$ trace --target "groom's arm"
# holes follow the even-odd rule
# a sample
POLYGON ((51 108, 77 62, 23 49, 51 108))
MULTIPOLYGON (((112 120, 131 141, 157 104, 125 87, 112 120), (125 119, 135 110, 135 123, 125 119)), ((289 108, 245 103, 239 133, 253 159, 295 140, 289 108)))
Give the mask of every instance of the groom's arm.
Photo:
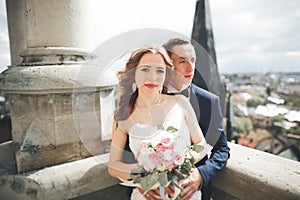
POLYGON ((212 153, 209 159, 205 160, 203 164, 200 161, 200 166, 197 167, 202 176, 203 182, 202 180, 202 185, 205 186, 209 184, 218 171, 219 171, 224 167, 229 157, 229 148, 227 144, 227 140, 225 135, 223 131, 222 132, 218 141, 214 147, 212 151, 212 153))
POLYGON ((211 121, 212 119, 211 127, 206 135, 206 138, 208 142, 209 143, 213 146, 212 153, 209 159, 203 161, 199 163, 198 167, 197 167, 202 176, 203 181, 202 185, 206 186, 212 179, 217 173, 219 171, 224 167, 229 157, 229 148, 227 144, 227 139, 225 134, 224 133, 223 122, 223 118, 221 112, 220 106, 219 99, 217 96, 216 98, 212 98, 212 114, 211 121))
MULTIPOLYGON (((217 173, 220 170, 224 167, 229 157, 229 148, 227 144, 227 139, 224 133, 223 124, 223 118, 221 112, 219 100, 218 96, 212 95, 208 95, 205 92, 204 96, 199 103, 202 103, 202 108, 206 108, 208 102, 210 102, 211 112, 211 123, 208 123, 209 127, 207 128, 206 139, 209 144, 213 146, 212 154, 209 159, 203 159, 196 165, 198 170, 194 170, 190 175, 190 177, 183 181, 183 185, 184 190, 181 195, 182 199, 189 199, 194 192, 200 187, 208 185, 212 179, 217 173)), ((203 113, 207 110, 202 110, 203 113)))

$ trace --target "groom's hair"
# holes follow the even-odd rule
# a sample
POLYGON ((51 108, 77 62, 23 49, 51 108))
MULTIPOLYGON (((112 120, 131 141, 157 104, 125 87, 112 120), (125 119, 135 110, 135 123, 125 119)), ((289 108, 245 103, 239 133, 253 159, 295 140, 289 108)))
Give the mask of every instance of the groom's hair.
POLYGON ((162 45, 165 49, 170 57, 171 57, 171 54, 172 56, 174 46, 181 45, 185 45, 190 44, 192 43, 188 40, 184 38, 172 38, 170 39, 165 43, 162 45))

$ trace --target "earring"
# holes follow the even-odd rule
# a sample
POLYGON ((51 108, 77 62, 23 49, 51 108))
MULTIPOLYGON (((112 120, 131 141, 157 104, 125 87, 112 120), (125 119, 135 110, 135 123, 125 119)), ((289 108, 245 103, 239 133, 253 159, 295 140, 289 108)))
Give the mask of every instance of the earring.
POLYGON ((135 81, 132 85, 132 91, 135 92, 137 88, 135 81))

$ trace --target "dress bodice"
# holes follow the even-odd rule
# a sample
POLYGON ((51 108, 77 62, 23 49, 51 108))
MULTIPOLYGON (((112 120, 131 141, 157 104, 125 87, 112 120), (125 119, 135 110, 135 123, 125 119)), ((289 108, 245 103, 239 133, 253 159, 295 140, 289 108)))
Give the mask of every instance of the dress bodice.
POLYGON ((136 123, 130 127, 128 131, 129 139, 129 145, 131 150, 135 156, 142 142, 148 140, 155 140, 164 137, 166 133, 166 131, 161 130, 161 126, 165 129, 172 126, 178 130, 178 136, 176 142, 175 150, 180 151, 180 150, 184 151, 187 146, 191 145, 191 141, 189 132, 183 112, 179 102, 177 102, 166 114, 162 122, 158 125, 144 124, 136 123))
MULTIPOLYGON (((187 123, 184 114, 181 103, 181 99, 186 97, 177 97, 177 101, 167 113, 160 113, 166 115, 161 118, 158 118, 163 120, 158 122, 158 125, 149 124, 135 123, 129 128, 127 132, 129 137, 129 146, 135 157, 142 143, 146 141, 159 141, 168 134, 171 134, 165 131, 168 127, 172 126, 177 129, 177 136, 174 142, 174 147, 173 151, 178 152, 183 152, 186 150, 187 146, 191 145, 191 139, 187 123)), ((145 199, 143 195, 135 188, 132 193, 131 200, 140 200, 145 199)), ((197 191, 191 199, 193 200, 197 200, 201 199, 201 192, 197 191)))
MULTIPOLYGON (((166 114, 161 123, 158 125, 135 123, 128 129, 129 141, 129 146, 131 150, 136 157, 138 150, 142 143, 143 142, 153 140, 159 140, 167 135, 164 134, 170 134, 160 128, 166 129, 170 126, 172 126, 178 130, 178 134, 176 138, 174 149, 175 152, 183 152, 186 150, 187 146, 191 145, 191 139, 185 117, 184 116, 182 108, 179 100, 166 114)), ((144 196, 135 188, 132 193, 131 200, 145 200, 144 196)), ((200 190, 195 192, 191 199, 192 200, 197 200, 201 199, 201 194, 200 190)))

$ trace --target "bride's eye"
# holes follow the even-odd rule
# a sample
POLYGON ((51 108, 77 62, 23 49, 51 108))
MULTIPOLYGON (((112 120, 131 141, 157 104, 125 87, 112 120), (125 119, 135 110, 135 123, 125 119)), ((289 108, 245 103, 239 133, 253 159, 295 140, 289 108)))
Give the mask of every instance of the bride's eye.
POLYGON ((149 72, 151 70, 147 67, 142 67, 140 70, 144 72, 149 72))
POLYGON ((166 72, 165 71, 161 69, 159 70, 157 70, 157 72, 162 74, 166 72))

